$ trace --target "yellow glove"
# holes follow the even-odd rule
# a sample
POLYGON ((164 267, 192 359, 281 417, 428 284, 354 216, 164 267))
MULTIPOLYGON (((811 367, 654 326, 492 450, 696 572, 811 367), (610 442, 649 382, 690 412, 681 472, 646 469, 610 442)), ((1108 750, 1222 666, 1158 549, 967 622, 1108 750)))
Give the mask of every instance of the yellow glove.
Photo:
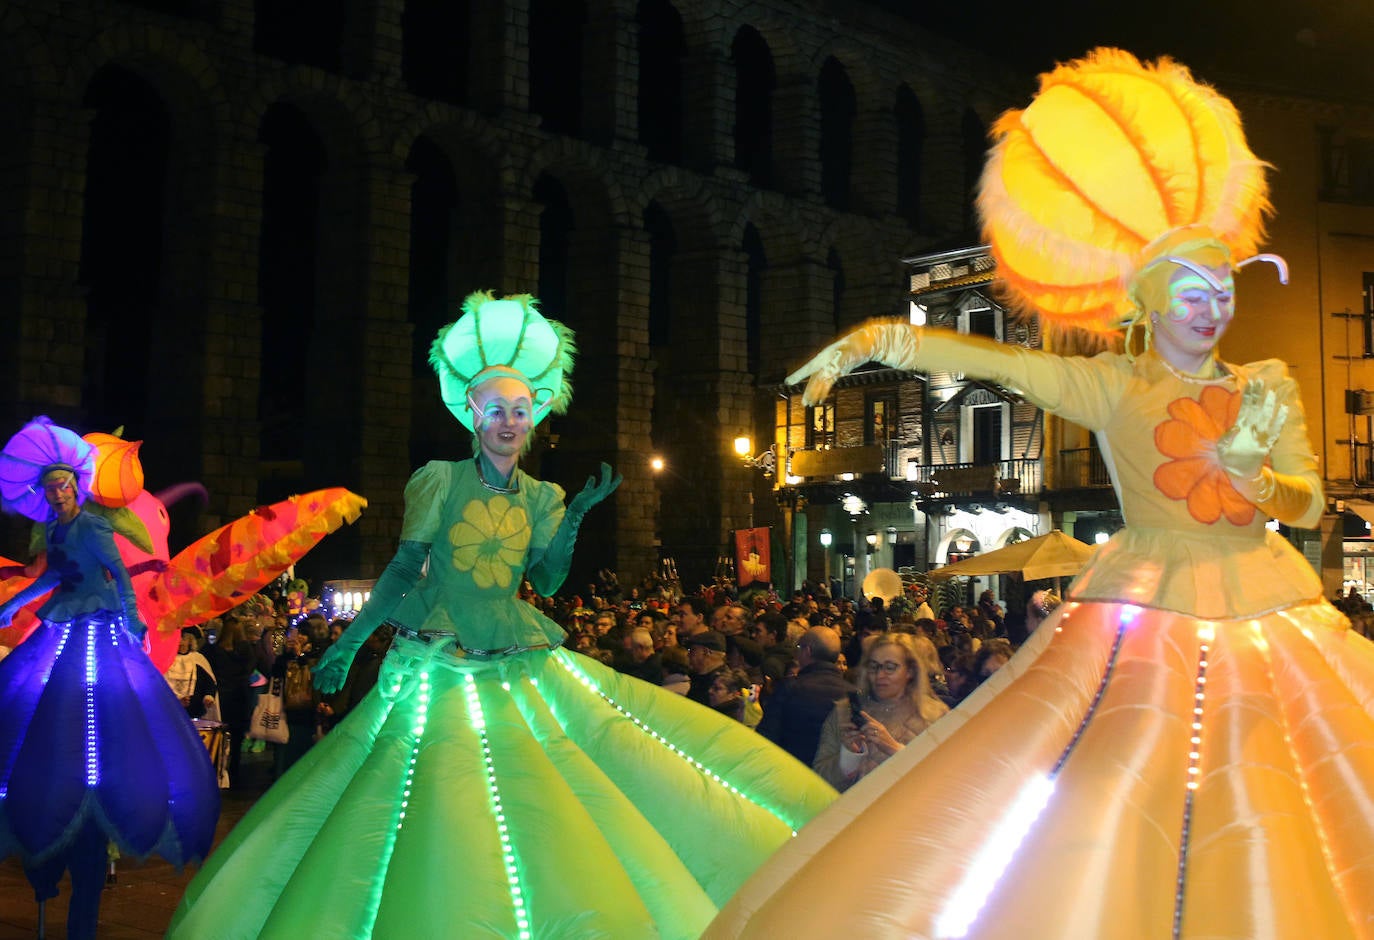
POLYGON ((1290 405, 1280 402, 1277 392, 1257 379, 1246 383, 1242 391, 1242 403, 1232 428, 1217 442, 1218 460, 1231 476, 1238 492, 1267 515, 1287 524, 1309 527, 1319 518, 1320 486, 1301 474, 1279 472, 1265 464, 1290 418, 1290 405))
POLYGON ((785 380, 790 385, 809 379, 802 398, 806 405, 813 405, 824 400, 836 380, 864 363, 876 361, 892 368, 916 370, 921 337, 921 329, 899 320, 885 321, 871 321, 847 334, 827 347, 785 380))
POLYGON ((1234 424, 1217 442, 1217 452, 1219 460, 1228 473, 1239 481, 1252 481, 1257 478, 1288 417, 1288 405, 1279 403, 1275 390, 1266 388, 1261 380, 1247 382, 1243 389, 1241 405, 1234 424))

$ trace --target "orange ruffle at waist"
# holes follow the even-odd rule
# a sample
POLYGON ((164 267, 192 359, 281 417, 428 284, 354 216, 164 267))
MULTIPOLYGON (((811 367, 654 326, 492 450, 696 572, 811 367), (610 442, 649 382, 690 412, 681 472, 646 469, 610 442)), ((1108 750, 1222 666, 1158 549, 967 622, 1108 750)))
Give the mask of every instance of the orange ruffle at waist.
POLYGON ((1322 582, 1310 563, 1278 534, 1266 530, 1261 537, 1127 526, 1098 550, 1068 591, 1071 599, 1119 602, 1183 613, 1207 619, 1227 619, 1258 616, 1323 597, 1322 582))

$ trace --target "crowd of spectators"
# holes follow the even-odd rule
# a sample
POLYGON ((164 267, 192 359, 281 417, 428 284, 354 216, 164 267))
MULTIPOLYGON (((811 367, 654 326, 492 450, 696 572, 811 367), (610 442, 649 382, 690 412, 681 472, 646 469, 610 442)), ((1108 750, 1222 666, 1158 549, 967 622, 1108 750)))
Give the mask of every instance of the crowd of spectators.
POLYGON ((344 617, 330 621, 319 612, 292 619, 282 605, 260 594, 234 610, 203 625, 183 628, 178 655, 166 677, 191 718, 211 733, 221 733, 228 757, 222 782, 232 788, 243 787, 242 755, 272 748, 271 777, 281 776, 360 701, 376 682, 382 660, 390 644, 392 628, 383 624, 366 642, 353 661, 347 680, 337 693, 323 696, 313 688, 313 666, 349 623, 344 617), (270 743, 250 736, 252 713, 273 681, 280 694, 287 739, 284 743, 270 743))
POLYGON ((946 606, 936 613, 925 590, 917 585, 893 601, 832 598, 823 587, 808 584, 785 599, 767 590, 739 590, 723 578, 686 595, 674 584, 650 579, 625 591, 614 574, 604 569, 581 593, 553 598, 525 595, 568 632, 567 646, 616 670, 664 686, 751 726, 844 789, 898 750, 1005 664, 1035 625, 1059 602, 1054 595, 1039 591, 1023 611, 1010 618, 988 590, 974 604, 946 606), (858 694, 856 723, 849 693, 858 694))
MULTIPOLYGON (((581 593, 545 598, 527 589, 522 596, 567 630, 566 647, 618 671, 673 690, 754 728, 843 789, 896 752, 1010 659, 1018 643, 1008 638, 1008 619, 989 590, 973 605, 950 605, 936 613, 919 585, 892 602, 832 598, 822 586, 805 585, 786 600, 767 590, 739 590, 725 578, 685 595, 676 583, 650 579, 624 590, 613 572, 603 568, 581 593)), ((219 723, 229 733, 229 785, 239 784, 243 752, 272 747, 272 776, 280 776, 346 715, 374 685, 392 635, 385 624, 362 646, 339 693, 321 696, 311 685, 313 666, 348 624, 342 617, 331 622, 318 612, 290 619, 281 600, 260 596, 222 618, 183 631, 181 652, 168 678, 192 718, 219 723), (250 738, 250 720, 261 695, 269 686, 281 691, 289 740, 268 745, 250 738)), ((1033 627, 1058 601, 1039 593, 1012 626, 1033 627)))

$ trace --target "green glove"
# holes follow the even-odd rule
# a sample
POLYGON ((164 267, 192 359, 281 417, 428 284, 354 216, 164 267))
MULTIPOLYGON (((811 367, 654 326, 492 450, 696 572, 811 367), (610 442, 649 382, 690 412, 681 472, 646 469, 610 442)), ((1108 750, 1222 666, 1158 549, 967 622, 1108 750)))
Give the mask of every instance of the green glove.
POLYGON ((400 543, 396 554, 374 586, 369 599, 337 641, 333 643, 321 658, 313 671, 313 683, 316 689, 325 694, 337 692, 343 685, 356 652, 377 627, 387 618, 419 579, 430 548, 429 543, 406 540, 400 543))
POLYGON ((562 521, 553 538, 541 557, 527 572, 531 585, 537 593, 545 597, 552 596, 562 585, 569 571, 577 534, 586 512, 609 496, 621 484, 622 476, 613 473, 611 467, 603 462, 601 466, 601 478, 599 482, 590 476, 585 486, 569 503, 562 521))

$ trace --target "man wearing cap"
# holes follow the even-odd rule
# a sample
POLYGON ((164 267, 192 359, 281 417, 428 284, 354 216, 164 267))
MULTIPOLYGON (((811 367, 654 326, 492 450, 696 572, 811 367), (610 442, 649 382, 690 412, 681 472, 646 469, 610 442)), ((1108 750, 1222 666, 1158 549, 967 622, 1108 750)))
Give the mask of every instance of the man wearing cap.
POLYGON ((719 631, 707 630, 692 637, 685 641, 688 651, 688 661, 691 672, 690 688, 687 694, 690 699, 708 706, 710 689, 716 678, 726 667, 726 639, 719 631))

